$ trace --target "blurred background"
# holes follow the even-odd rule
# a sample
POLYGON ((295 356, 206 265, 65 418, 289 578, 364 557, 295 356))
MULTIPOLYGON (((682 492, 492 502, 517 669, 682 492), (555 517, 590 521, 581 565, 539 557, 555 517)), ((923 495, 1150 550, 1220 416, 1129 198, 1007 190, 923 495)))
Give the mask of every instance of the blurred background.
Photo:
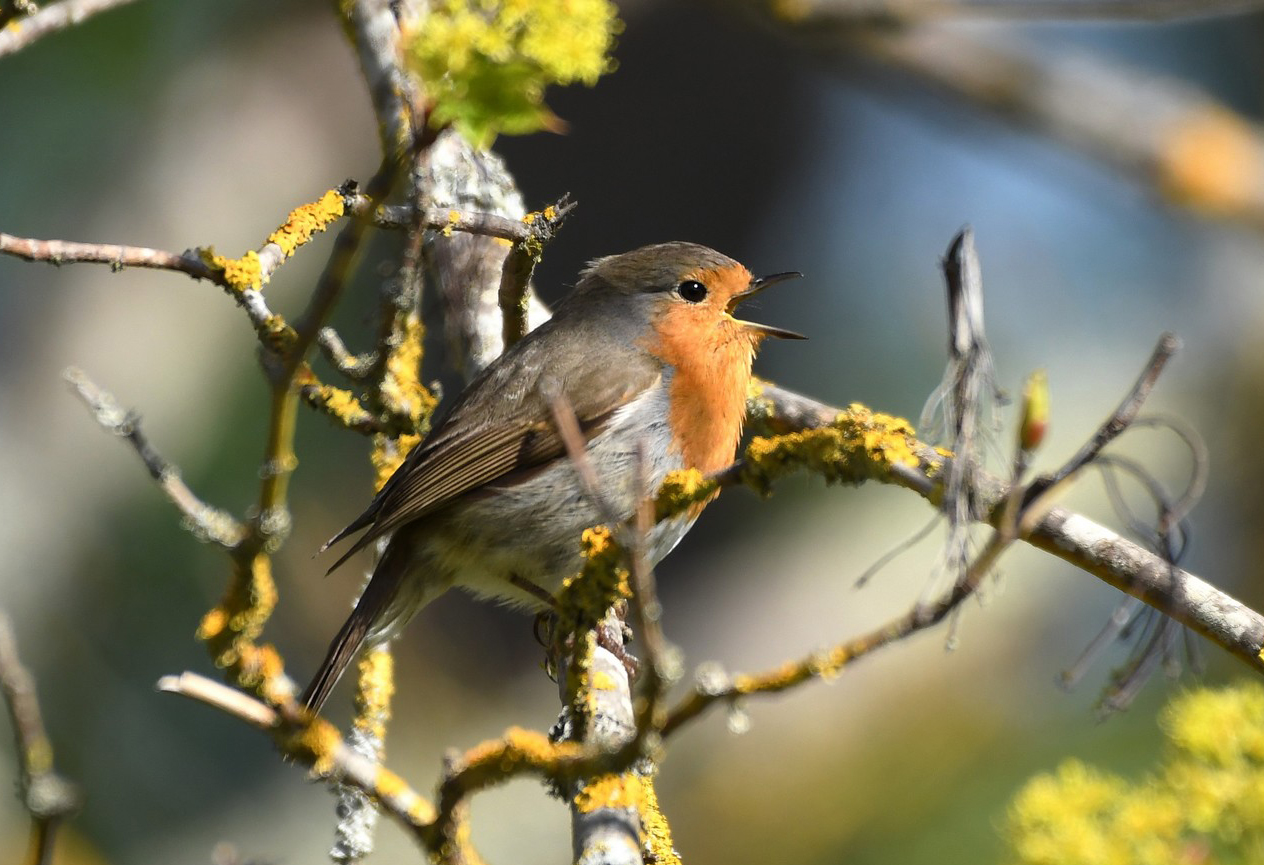
MULTIPOLYGON (((496 142, 533 210, 569 191, 580 203, 536 272, 542 296, 557 299, 586 259, 672 238, 709 243, 761 272, 800 269, 807 278, 764 296, 758 318, 810 334, 809 343, 770 343, 756 365, 765 376, 839 406, 855 401, 914 418, 941 375, 947 335, 939 259, 961 225, 973 224, 983 265, 988 324, 1002 385, 1015 393, 1030 370, 1048 370, 1054 422, 1039 465, 1060 464, 1114 407, 1166 328, 1185 339, 1149 406, 1188 419, 1209 442, 1212 474, 1185 565, 1258 608, 1261 451, 1254 442, 1264 386, 1264 244, 1250 220, 1210 220, 1179 207, 1113 159, 1056 140, 1013 110, 1005 118, 887 61, 867 43, 748 18, 726 3, 625 2, 617 70, 594 87, 553 92, 549 102, 570 131, 496 142)), ((0 258, 0 597, 34 673, 60 767, 88 796, 58 849, 61 863, 207 863, 219 842, 258 862, 322 862, 332 834, 332 799, 278 759, 264 737, 207 708, 154 692, 157 677, 187 669, 215 674, 192 631, 225 586, 226 557, 186 533, 128 447, 102 433, 60 378, 73 363, 142 414, 148 436, 205 499, 241 515, 255 498, 267 403, 247 320, 218 289, 170 274, 28 264, 0 258)), ((867 659, 835 681, 747 705, 748 719, 710 715, 671 743, 659 791, 686 862, 973 863, 1003 860, 999 830, 1008 800, 1029 776, 1074 755, 1127 774, 1157 759, 1156 708, 1179 687, 1247 675, 1210 646, 1203 677, 1153 681, 1128 713, 1098 724, 1094 702, 1127 647, 1109 655, 1071 695, 1054 686, 1115 605, 1115 592, 1052 558, 1022 548, 1009 553, 987 604, 967 608, 954 652, 937 629, 867 659)), ((126 243, 178 250, 210 243, 229 256, 257 246, 291 208, 349 177, 365 180, 377 166, 377 136, 357 65, 333 15, 323 4, 140 2, 0 60, 0 230, 21 236, 126 243)), ((732 670, 759 670, 854 634, 909 608, 933 571, 942 537, 936 533, 857 592, 854 578, 932 516, 920 498, 889 488, 829 489, 807 480, 783 484, 767 503, 740 489, 725 495, 659 571, 667 632, 693 666, 712 659, 732 670)), ((427 609, 399 646, 400 690, 388 761, 423 791, 432 785, 445 747, 466 747, 513 724, 547 728, 559 708, 528 619, 453 595, 427 609)), ((1083 71, 1085 109, 1116 67, 1162 88, 1197 88, 1249 119, 1260 115, 1264 17, 1242 16, 1177 24, 960 24, 951 31, 1083 71)), ((324 580, 313 551, 370 498, 367 441, 303 413, 293 491, 294 532, 275 564, 282 600, 268 633, 300 680, 313 670, 358 587, 349 571, 324 580)), ((490 862, 554 863, 570 857, 567 810, 525 781, 474 800, 474 839, 490 862)), ((367 344, 380 274, 390 272, 398 238, 383 238, 370 251, 337 316, 353 348, 367 344)), ((288 263, 266 289, 273 309, 299 310, 329 250, 326 237, 288 263)), ((1163 436, 1137 432, 1122 448, 1174 483, 1187 476, 1185 452, 1163 436)), ((0 797, 0 859, 16 860, 28 823, 16 798, 0 797)), ((1067 503, 1112 523, 1097 483, 1076 488, 1067 503)), ((411 842, 387 824, 378 861, 409 861, 411 842)), ((1126 133, 1146 124, 1144 102, 1107 120, 1126 133)), ((437 340, 426 375, 452 381, 437 340)), ((6 747, 0 776, 17 777, 6 747)))

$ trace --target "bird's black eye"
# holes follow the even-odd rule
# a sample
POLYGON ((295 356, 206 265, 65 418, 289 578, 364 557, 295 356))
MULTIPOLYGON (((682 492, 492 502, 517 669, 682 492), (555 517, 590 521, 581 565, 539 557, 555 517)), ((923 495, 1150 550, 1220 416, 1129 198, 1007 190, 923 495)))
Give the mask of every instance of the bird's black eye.
POLYGON ((694 280, 687 280, 680 283, 677 287, 676 291, 679 296, 684 300, 691 303, 699 303, 706 299, 708 292, 708 288, 701 282, 694 280))

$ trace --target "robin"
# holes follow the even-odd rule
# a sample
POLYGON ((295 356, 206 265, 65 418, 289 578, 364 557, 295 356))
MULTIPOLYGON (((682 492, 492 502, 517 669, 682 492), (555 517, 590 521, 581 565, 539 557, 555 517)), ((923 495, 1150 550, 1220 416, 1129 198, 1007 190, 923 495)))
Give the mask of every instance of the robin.
MULTIPOLYGON (((603 521, 585 493, 553 420, 551 395, 560 394, 573 409, 608 504, 630 520, 638 500, 637 452, 644 454, 643 476, 653 490, 672 469, 693 468, 709 473, 732 463, 740 437, 754 352, 765 337, 804 338, 797 333, 733 318, 736 305, 772 284, 801 274, 790 272, 755 279, 743 265, 705 246, 674 241, 592 261, 551 319, 513 345, 467 386, 425 440, 409 454, 362 515, 323 546, 322 551, 360 529, 368 529, 329 570, 381 537, 391 536, 368 584, 301 699, 317 711, 362 644, 390 641, 417 611, 453 586, 535 612, 547 610, 565 578, 581 569, 580 537, 584 529, 603 521)), ((656 564, 674 547, 695 521, 699 509, 654 526, 647 541, 648 560, 656 564)))

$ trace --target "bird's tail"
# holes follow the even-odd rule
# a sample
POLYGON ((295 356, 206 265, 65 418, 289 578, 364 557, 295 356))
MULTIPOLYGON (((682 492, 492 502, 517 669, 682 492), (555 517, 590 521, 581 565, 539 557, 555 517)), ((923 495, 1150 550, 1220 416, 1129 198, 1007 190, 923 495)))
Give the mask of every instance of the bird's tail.
POLYGON ((345 670, 357 653, 366 638, 371 622, 365 617, 358 616, 360 609, 358 604, 356 609, 344 624, 332 642, 318 671, 302 694, 301 701, 311 712, 319 712, 325 701, 345 670))
POLYGON ((423 598, 400 597, 402 593, 423 591, 419 581, 408 580, 410 544, 392 542, 387 548, 354 609, 333 640, 319 669, 301 696, 302 703, 313 712, 318 712, 339 680, 366 640, 375 643, 389 639, 424 602, 423 598))

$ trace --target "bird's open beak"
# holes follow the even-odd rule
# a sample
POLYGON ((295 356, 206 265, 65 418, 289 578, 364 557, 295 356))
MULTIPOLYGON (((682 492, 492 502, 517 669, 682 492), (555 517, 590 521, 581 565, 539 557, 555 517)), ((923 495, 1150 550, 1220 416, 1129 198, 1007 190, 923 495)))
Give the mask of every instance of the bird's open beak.
MULTIPOLYGON (((729 302, 727 310, 731 315, 741 302, 759 293, 771 285, 791 279, 802 277, 802 273, 793 271, 780 273, 753 279, 747 289, 732 296, 729 302)), ((758 333, 763 336, 787 339, 808 339, 805 335, 793 331, 753 322, 745 321, 738 319, 738 323, 750 330, 758 333)))

